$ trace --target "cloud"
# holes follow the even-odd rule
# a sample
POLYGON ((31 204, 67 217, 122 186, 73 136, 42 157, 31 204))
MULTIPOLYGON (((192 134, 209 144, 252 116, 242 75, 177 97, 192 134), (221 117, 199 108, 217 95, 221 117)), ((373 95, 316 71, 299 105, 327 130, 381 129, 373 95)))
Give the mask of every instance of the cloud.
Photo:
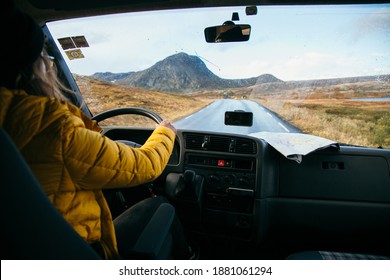
POLYGON ((205 43, 203 32, 204 27, 217 24, 226 17, 226 12, 221 13, 221 20, 207 13, 207 15, 188 12, 183 15, 173 11, 163 13, 157 20, 152 17, 155 13, 137 13, 129 15, 118 15, 110 17, 111 23, 101 23, 95 19, 69 21, 64 24, 49 24, 55 38, 78 35, 85 35, 91 47, 83 49, 86 59, 69 62, 72 71, 81 74, 92 74, 96 72, 124 72, 144 70, 166 57, 181 51, 203 57, 209 69, 222 78, 248 78, 268 73, 284 80, 311 79, 350 76, 355 76, 364 73, 378 74, 373 69, 389 70, 390 61, 388 46, 390 42, 390 6, 386 8, 366 11, 358 10, 354 13, 327 13, 325 18, 319 17, 319 10, 298 20, 290 14, 285 15, 291 24, 279 20, 284 14, 274 13, 251 18, 253 30, 250 41, 243 43, 209 44, 205 43))

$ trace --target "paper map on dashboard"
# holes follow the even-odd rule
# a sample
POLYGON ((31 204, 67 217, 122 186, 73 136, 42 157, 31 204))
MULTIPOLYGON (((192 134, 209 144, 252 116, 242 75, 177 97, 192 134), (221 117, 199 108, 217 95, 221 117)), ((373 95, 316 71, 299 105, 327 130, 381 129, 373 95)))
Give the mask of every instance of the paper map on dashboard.
POLYGON ((302 156, 306 155, 314 151, 328 147, 333 146, 339 148, 339 144, 337 142, 329 140, 325 138, 320 137, 307 134, 297 133, 289 133, 267 132, 257 132, 249 134, 250 136, 265 140, 268 143, 288 159, 294 160, 299 163, 303 162, 302 161, 302 156))

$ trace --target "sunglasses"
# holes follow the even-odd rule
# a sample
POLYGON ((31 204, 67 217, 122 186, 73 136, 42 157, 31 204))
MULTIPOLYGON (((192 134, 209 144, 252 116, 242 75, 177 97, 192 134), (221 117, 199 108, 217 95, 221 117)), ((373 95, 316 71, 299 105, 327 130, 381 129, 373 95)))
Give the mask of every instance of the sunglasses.
POLYGON ((47 63, 47 67, 48 65, 50 69, 51 68, 55 65, 54 64, 55 57, 41 53, 41 57, 45 59, 43 60, 47 63))

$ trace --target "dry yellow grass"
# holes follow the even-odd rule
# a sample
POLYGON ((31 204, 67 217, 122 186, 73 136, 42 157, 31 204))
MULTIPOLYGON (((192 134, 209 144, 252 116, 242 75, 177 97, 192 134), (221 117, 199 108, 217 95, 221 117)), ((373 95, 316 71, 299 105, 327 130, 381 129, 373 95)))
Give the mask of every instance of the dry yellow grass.
MULTIPOLYGON (((267 107, 276 112, 285 119, 301 129, 305 132, 337 141, 341 143, 374 147, 382 146, 384 148, 390 148, 389 144, 390 136, 388 131, 385 131, 386 135, 380 139, 378 137, 379 130, 386 129, 380 124, 378 124, 390 109, 390 102, 365 102, 331 99, 288 99, 276 98, 273 95, 272 98, 264 97, 260 102, 267 107)), ((385 127, 388 124, 384 123, 385 127)))
POLYGON ((257 101, 278 114, 284 119, 299 128, 304 132, 334 140, 342 143, 361 146, 390 148, 390 102, 369 102, 350 100, 352 98, 370 98, 389 96, 390 84, 381 82, 363 82, 365 83, 344 84, 331 86, 309 87, 300 87, 292 89, 288 89, 271 84, 238 89, 228 89, 230 90, 196 93, 200 97, 222 98, 226 94, 235 99, 245 98, 257 101))
MULTIPOLYGON (((76 80, 91 111, 95 114, 111 109, 129 106, 142 107, 158 113, 164 118, 174 121, 192 113, 205 106, 213 100, 226 97, 239 99, 244 98, 255 100, 277 113, 283 118, 305 132, 337 141, 341 143, 374 147, 390 148, 390 102, 366 102, 349 100, 349 98, 389 96, 389 84, 383 84, 379 86, 373 83, 349 84, 325 87, 311 88, 305 87, 292 90, 263 90, 255 87, 249 88, 207 91, 186 95, 172 94, 133 87, 122 86, 77 75, 76 80)), ((149 127, 154 127, 154 122, 144 117, 138 116, 120 116, 101 123, 101 125, 125 125, 149 127)))
MULTIPOLYGON (((142 88, 123 86, 110 83, 81 76, 76 76, 76 81, 90 110, 94 115, 114 108, 133 107, 141 107, 155 112, 165 119, 173 121, 181 118, 205 106, 209 101, 198 99, 183 95, 166 93, 162 92, 149 90, 142 88)), ((116 125, 120 126, 125 125, 148 127, 154 127, 155 123, 146 117, 133 115, 124 115, 111 118, 100 123, 102 125, 116 125)))

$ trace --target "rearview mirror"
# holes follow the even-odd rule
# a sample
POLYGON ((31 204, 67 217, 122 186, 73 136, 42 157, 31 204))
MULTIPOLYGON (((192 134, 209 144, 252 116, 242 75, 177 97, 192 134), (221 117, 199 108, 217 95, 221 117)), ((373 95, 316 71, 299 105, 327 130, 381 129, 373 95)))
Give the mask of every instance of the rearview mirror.
POLYGON ((206 42, 210 43, 229 42, 235 42, 248 41, 250 36, 251 26, 247 24, 237 24, 237 25, 230 21, 228 21, 222 25, 205 28, 204 32, 205 36, 206 42))
POLYGON ((225 114, 225 125, 240 126, 246 126, 251 127, 253 124, 253 114, 252 112, 238 111, 226 111, 225 114))

